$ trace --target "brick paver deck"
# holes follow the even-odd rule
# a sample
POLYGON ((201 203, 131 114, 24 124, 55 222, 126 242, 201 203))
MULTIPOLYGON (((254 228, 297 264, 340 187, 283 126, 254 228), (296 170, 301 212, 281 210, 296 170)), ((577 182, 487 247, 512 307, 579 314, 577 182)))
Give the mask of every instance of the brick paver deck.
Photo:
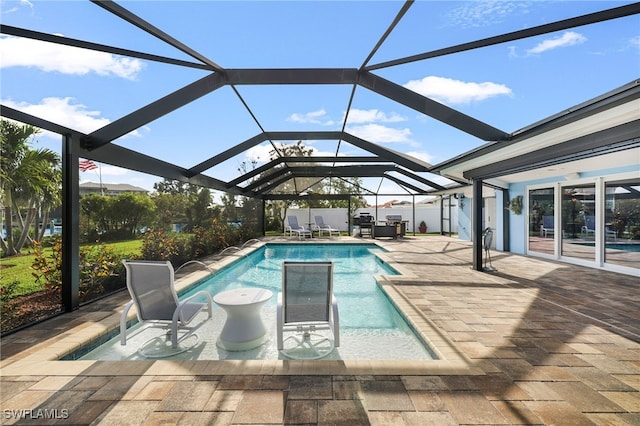
POLYGON ((385 257, 406 275, 386 278, 385 287, 443 359, 425 362, 313 361, 58 361, 54 360, 101 330, 113 328, 126 297, 123 293, 1 339, 1 424, 164 424, 207 425, 248 424, 448 425, 513 424, 640 425, 640 278, 505 253, 493 252, 494 273, 482 273, 471 270, 471 245, 454 239, 429 236, 381 242, 389 251, 385 257))

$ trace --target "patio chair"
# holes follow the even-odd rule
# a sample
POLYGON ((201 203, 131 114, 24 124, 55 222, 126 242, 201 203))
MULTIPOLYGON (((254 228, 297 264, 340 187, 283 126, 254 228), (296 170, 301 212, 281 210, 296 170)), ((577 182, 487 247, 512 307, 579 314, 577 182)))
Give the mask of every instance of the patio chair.
POLYGON ((327 356, 340 344, 339 337, 339 319, 337 302, 333 294, 333 261, 321 262, 283 261, 283 268, 282 292, 278 294, 277 309, 277 345, 280 352, 287 357, 297 359, 317 359, 327 356), (317 332, 324 330, 323 335, 317 332), (289 333, 285 339, 285 333, 289 333))
POLYGON ((323 231, 328 232, 330 238, 332 235, 332 233, 338 233, 338 236, 340 231, 337 229, 333 228, 329 225, 324 222, 323 217, 324 216, 316 215, 318 216, 314 216, 315 224, 317 226, 318 230, 318 234, 321 238, 323 231))
POLYGON ((126 270, 126 284, 132 300, 126 304, 122 313, 120 323, 121 345, 126 345, 127 341, 126 329, 128 312, 132 306, 136 307, 138 320, 149 324, 153 327, 160 327, 166 329, 167 340, 170 336, 172 353, 156 356, 145 353, 143 348, 147 346, 148 342, 144 343, 139 351, 143 356, 152 357, 162 357, 185 351, 190 348, 179 347, 179 344, 192 335, 196 337, 196 342, 191 347, 199 343, 195 331, 212 317, 212 299, 209 293, 201 291, 181 301, 178 298, 174 284, 174 269, 169 261, 146 261, 122 260, 126 270), (208 309, 208 317, 193 326, 188 326, 205 307, 208 309), (192 301, 196 298, 205 298, 206 304, 192 301), (187 331, 181 335, 177 334, 183 330, 187 331))
POLYGON ((291 237, 295 232, 298 236, 298 240, 302 238, 302 236, 307 236, 312 237, 311 230, 299 225, 296 216, 287 216, 288 225, 286 229, 285 234, 287 231, 291 237))
POLYGON ((542 235, 546 238, 550 232, 552 235, 554 232, 554 216, 550 215, 544 215, 546 216, 542 216, 542 222, 540 230, 541 235, 542 235))
MULTIPOLYGON (((593 233, 595 238, 595 216, 591 215, 587 215, 585 218, 585 225, 583 225, 581 230, 588 238, 589 233, 593 233)), ((612 236, 616 241, 617 236, 615 231, 611 230, 608 226, 605 226, 605 237, 612 236)))

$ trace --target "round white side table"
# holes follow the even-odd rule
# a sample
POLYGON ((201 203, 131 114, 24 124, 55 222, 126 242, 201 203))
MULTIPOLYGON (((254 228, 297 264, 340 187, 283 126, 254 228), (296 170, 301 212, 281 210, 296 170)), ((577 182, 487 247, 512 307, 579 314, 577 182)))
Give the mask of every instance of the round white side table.
POLYGON ((260 346, 268 339, 267 330, 262 320, 260 313, 262 306, 274 295, 270 290, 255 288, 238 288, 221 292, 213 297, 213 301, 225 310, 227 314, 227 318, 221 333, 217 341, 218 346, 229 351, 241 351, 251 349, 260 346))

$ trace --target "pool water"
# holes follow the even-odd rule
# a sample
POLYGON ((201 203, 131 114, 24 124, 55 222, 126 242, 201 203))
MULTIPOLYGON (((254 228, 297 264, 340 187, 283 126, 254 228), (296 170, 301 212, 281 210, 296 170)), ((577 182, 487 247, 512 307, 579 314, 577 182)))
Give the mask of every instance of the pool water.
MULTIPOLYGON (((272 291, 274 295, 264 306, 261 314, 270 334, 269 342, 255 349, 244 351, 226 351, 216 346, 215 341, 225 321, 226 313, 214 303, 213 321, 209 321, 198 332, 202 341, 194 348, 173 357, 177 359, 284 359, 275 346, 277 296, 282 286, 282 261, 287 260, 334 261, 334 294, 338 302, 341 346, 324 359, 397 360, 421 360, 434 358, 431 351, 413 332, 402 316, 378 286, 374 275, 394 275, 398 273, 373 254, 383 249, 371 244, 269 244, 248 255, 201 282, 179 297, 183 298, 202 290, 209 292, 212 296, 226 290, 245 287, 264 288, 272 291)), ((140 346, 159 333, 159 329, 148 329, 137 325, 129 329, 127 346, 120 346, 118 336, 85 355, 80 359, 144 359, 135 352, 140 346)))

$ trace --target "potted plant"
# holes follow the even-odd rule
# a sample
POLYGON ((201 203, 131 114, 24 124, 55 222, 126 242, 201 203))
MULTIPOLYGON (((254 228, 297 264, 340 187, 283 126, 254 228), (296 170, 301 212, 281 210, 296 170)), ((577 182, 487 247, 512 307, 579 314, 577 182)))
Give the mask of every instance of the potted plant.
POLYGON ((419 232, 422 233, 426 233, 427 229, 427 226, 424 220, 420 222, 419 227, 419 232))

